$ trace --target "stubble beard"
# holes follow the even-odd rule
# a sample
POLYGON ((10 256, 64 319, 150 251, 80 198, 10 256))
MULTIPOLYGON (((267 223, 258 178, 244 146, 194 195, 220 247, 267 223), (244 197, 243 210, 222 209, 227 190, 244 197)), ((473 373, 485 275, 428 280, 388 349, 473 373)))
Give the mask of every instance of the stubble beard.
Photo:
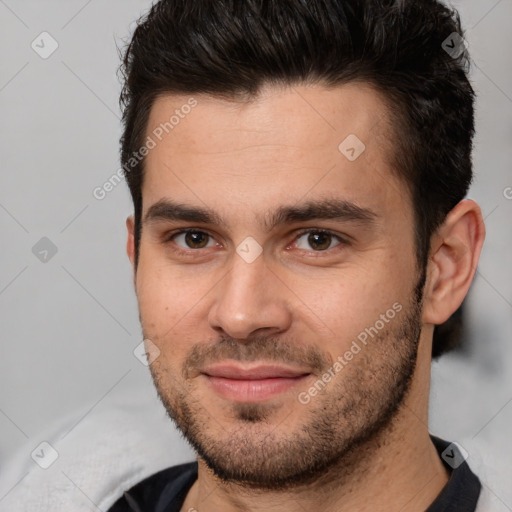
POLYGON ((213 346, 197 345, 193 347, 183 370, 184 378, 180 381, 170 376, 170 372, 155 362, 150 368, 159 397, 171 418, 200 457, 217 477, 226 482, 240 484, 248 488, 264 490, 280 490, 311 484, 337 467, 336 475, 351 471, 358 458, 356 452, 376 439, 388 429, 404 401, 410 387, 415 368, 421 331, 421 297, 417 289, 416 295, 409 306, 365 346, 334 378, 325 392, 312 398, 310 403, 302 406, 296 398, 289 408, 299 409, 303 419, 293 430, 280 428, 273 418, 280 408, 278 402, 262 403, 231 403, 222 413, 229 412, 230 426, 226 427, 226 417, 219 420, 194 396, 192 383, 186 380, 190 367, 206 361, 227 359, 250 361, 274 354, 274 360, 281 362, 306 360, 322 374, 332 365, 332 359, 314 347, 298 354, 296 346, 287 344, 273 338, 259 337, 243 345, 229 338, 223 338, 213 346))

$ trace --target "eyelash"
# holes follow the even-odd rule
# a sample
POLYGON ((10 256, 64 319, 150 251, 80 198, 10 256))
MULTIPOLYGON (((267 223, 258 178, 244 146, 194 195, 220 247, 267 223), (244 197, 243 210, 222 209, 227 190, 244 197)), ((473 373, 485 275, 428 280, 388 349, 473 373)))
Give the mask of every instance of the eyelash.
MULTIPOLYGON (((296 243, 303 235, 308 233, 325 234, 330 236, 339 242, 337 245, 328 249, 318 251, 301 249, 300 250, 316 254, 328 253, 334 249, 349 245, 349 241, 346 239, 328 230, 320 228, 305 228, 298 231, 295 236, 292 243, 296 243)), ((185 234, 190 232, 197 233, 202 233, 211 238, 215 238, 209 233, 201 229, 191 228, 187 228, 168 234, 164 239, 164 243, 172 242, 174 238, 181 234, 185 234)), ((192 256, 192 254, 201 250, 199 249, 184 249, 174 244, 173 251, 179 254, 187 256, 192 256)), ((291 245, 290 243, 287 248, 291 245)))

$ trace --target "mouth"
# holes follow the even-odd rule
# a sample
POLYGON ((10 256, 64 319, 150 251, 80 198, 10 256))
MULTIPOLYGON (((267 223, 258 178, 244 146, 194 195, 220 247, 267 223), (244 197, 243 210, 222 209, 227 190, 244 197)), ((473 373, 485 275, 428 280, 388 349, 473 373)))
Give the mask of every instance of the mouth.
POLYGON ((206 368, 201 372, 214 392, 224 398, 236 402, 254 402, 265 401, 285 392, 296 386, 303 383, 311 373, 305 370, 275 365, 262 365, 244 366, 224 363, 210 366, 206 368))

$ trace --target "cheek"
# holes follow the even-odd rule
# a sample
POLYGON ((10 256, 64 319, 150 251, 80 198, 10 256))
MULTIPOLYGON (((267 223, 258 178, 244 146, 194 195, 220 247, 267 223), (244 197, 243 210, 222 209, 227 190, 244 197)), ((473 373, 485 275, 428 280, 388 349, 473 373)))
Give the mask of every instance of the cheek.
POLYGON ((188 267, 184 270, 179 266, 173 265, 158 253, 151 254, 151 251, 146 251, 145 255, 140 259, 136 282, 137 296, 143 320, 150 318, 154 321, 162 322, 172 325, 178 322, 190 311, 207 296, 214 285, 215 281, 212 276, 206 273, 201 275, 196 272, 191 272, 188 267))
POLYGON ((184 272, 178 267, 162 261, 162 257, 158 254, 151 255, 150 251, 146 251, 145 255, 140 259, 137 274, 136 284, 138 305, 144 337, 151 340, 160 350, 159 360, 162 367, 178 369, 185 358, 191 346, 204 339, 206 341, 209 334, 204 320, 207 316, 208 295, 212 290, 218 280, 210 272, 199 276, 197 272, 184 272))
POLYGON ((299 306, 305 316, 316 322, 321 332, 333 339, 333 350, 340 351, 363 331, 381 321, 381 315, 394 318, 396 309, 405 308, 409 300, 414 278, 413 270, 397 272, 397 266, 389 263, 385 265, 372 265, 366 270, 359 268, 339 269, 335 272, 330 271, 329 276, 315 278, 307 277, 295 278, 292 287, 301 298, 303 305, 299 306))
POLYGON ((139 264, 136 284, 139 312, 142 326, 145 337, 151 339, 162 351, 165 340, 173 336, 174 331, 183 319, 190 308, 186 292, 175 279, 161 268, 155 265, 147 265, 142 259, 139 264))

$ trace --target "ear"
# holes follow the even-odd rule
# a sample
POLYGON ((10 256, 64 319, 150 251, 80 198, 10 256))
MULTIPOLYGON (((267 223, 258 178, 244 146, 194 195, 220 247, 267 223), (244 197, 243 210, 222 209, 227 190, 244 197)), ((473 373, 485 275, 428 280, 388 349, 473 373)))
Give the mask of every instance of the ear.
POLYGON ((135 273, 135 240, 134 235, 135 229, 134 216, 130 216, 126 219, 127 235, 127 240, 126 249, 128 257, 130 261, 135 273))
POLYGON ((432 237, 430 255, 427 267, 427 278, 424 295, 423 322, 437 325, 445 322, 460 306, 469 289, 475 274, 485 236, 485 228, 480 207, 473 200, 463 200, 454 208, 450 212, 442 225, 432 237))

